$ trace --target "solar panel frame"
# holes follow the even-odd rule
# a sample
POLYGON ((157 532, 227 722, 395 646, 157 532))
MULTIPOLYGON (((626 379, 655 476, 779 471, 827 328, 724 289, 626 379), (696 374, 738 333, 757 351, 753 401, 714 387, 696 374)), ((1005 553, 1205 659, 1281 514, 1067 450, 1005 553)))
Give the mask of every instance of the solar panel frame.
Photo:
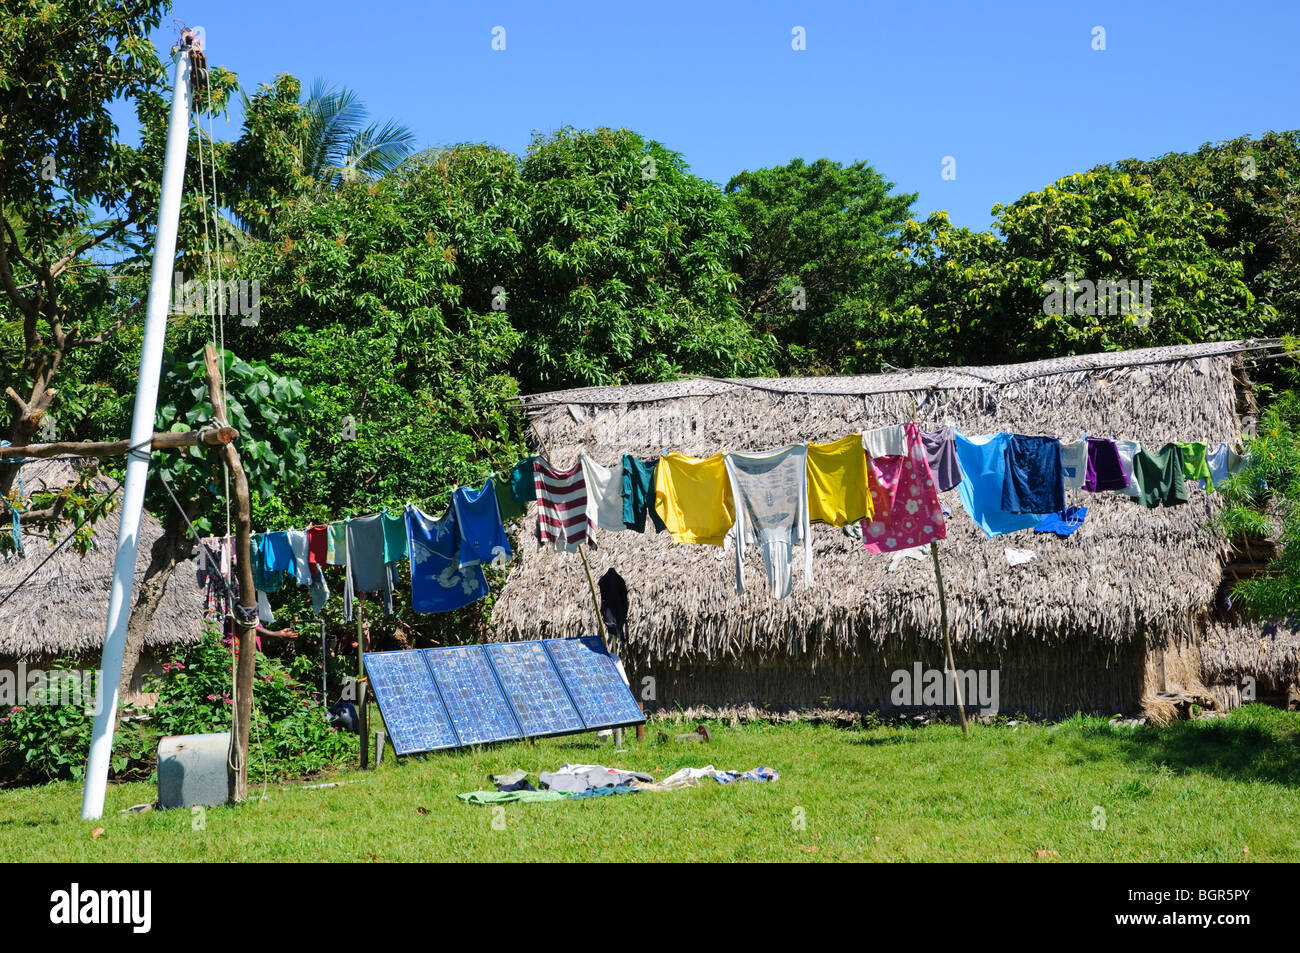
POLYGON ((514 710, 483 646, 477 645, 424 648, 423 654, 455 730, 463 745, 484 744, 502 741, 519 740, 525 737, 514 710), (447 671, 449 662, 461 669, 457 677, 470 667, 478 666, 473 683, 464 686, 475 693, 481 705, 486 701, 495 709, 489 717, 474 718, 478 711, 460 704, 461 688, 447 671))
POLYGON ((589 730, 629 727, 645 723, 645 719, 630 689, 621 676, 613 659, 598 636, 543 640, 543 644, 580 717, 589 730))
POLYGON ((363 663, 395 754, 402 755, 461 747, 461 741, 429 667, 419 649, 393 652, 363 653, 363 663), (418 707, 390 677, 395 674, 392 670, 399 666, 405 667, 404 675, 411 676, 430 690, 426 695, 422 712, 431 715, 433 724, 418 725, 413 730, 407 717, 411 708, 418 707), (439 712, 447 732, 440 732, 437 724, 439 712), (449 731, 451 743, 442 743, 449 731), (428 730, 431 726, 436 733, 430 738, 428 730), (430 740, 436 743, 426 744, 430 740))
POLYGON ((483 647, 518 723, 525 737, 557 736, 585 732, 587 729, 550 655, 540 641, 520 641, 522 642, 490 643, 483 647), (542 701, 552 703, 551 717, 539 713, 545 706, 521 706, 521 702, 536 696, 537 692, 543 689, 541 675, 549 674, 554 683, 543 686, 548 696, 542 701), (533 667, 532 685, 524 687, 516 677, 516 667, 522 663, 533 667))

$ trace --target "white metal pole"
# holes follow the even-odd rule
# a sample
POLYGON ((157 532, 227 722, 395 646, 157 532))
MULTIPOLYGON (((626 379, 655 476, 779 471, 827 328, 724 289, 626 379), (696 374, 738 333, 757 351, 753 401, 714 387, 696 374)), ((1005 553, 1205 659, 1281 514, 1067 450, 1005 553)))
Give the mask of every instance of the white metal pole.
POLYGON ((189 132, 190 88, 190 58, 186 49, 177 58, 145 326, 130 439, 133 450, 128 457, 118 539, 109 602, 92 740, 86 768, 81 817, 88 820, 102 817, 112 747, 138 547, 138 536, 150 458, 149 446, 153 432, 169 302, 189 132))

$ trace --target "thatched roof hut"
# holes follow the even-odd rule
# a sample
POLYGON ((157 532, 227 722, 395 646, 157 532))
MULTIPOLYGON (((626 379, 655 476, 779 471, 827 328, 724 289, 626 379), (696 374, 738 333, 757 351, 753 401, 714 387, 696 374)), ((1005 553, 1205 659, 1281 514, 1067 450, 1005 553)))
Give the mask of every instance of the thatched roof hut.
MULTIPOLYGON (((61 656, 77 658, 97 666, 101 656, 118 529, 117 504, 96 522, 92 546, 83 556, 68 543, 25 582, 21 582, 50 552, 53 542, 24 526, 24 555, 11 553, 0 560, 0 597, 14 590, 0 613, 0 667, 11 667, 16 660, 36 661, 61 656)), ((144 653, 160 654, 176 646, 196 643, 202 637, 204 597, 192 561, 185 561, 167 578, 162 598, 144 635, 144 653)), ((62 460, 42 460, 23 463, 21 474, 26 493, 56 491, 74 485, 79 477, 76 464, 62 460)), ((151 549, 165 531, 159 521, 146 511, 141 522, 135 589, 138 593, 149 563, 151 549)), ((96 493, 108 493, 117 487, 117 482, 101 474, 91 478, 96 493)), ((60 533, 71 528, 62 523, 60 533)))
MULTIPOLYGON (((1259 350, 1251 341, 1075 356, 1019 365, 913 370, 871 376, 733 381, 691 379, 661 384, 572 390, 522 398, 537 449, 565 468, 583 451, 607 465, 626 453, 646 458, 674 449, 700 457, 725 450, 763 450, 801 440, 828 441, 848 433, 916 419, 926 431, 949 423, 970 434, 1007 430, 1031 434, 1111 434, 1157 447, 1173 439, 1238 442, 1251 403, 1243 362, 1259 350)), ((953 510, 939 551, 959 669, 998 669, 1002 711, 1048 714, 1133 711, 1157 690, 1201 692, 1199 652, 1215 603, 1228 543, 1214 528, 1220 498, 1194 489, 1187 505, 1149 510, 1118 494, 1087 494, 1087 523, 1069 539, 1025 531, 987 540, 961 507, 954 489, 941 498, 953 510), (1032 549, 1037 559, 1012 567, 1003 553, 1006 546, 1032 549)), ((588 559, 595 578, 613 566, 628 581, 630 606, 629 635, 621 651, 634 679, 654 678, 652 706, 890 709, 890 672, 915 665, 943 668, 938 599, 932 565, 911 560, 889 573, 890 557, 869 555, 840 529, 814 526, 815 586, 776 602, 760 587, 742 596, 734 592, 734 557, 715 546, 673 545, 666 534, 600 533, 588 559)), ((521 559, 495 604, 493 620, 499 638, 542 638, 593 630, 596 623, 580 557, 537 547, 533 512, 526 519, 521 559)), ((763 575, 755 552, 752 572, 763 575)))

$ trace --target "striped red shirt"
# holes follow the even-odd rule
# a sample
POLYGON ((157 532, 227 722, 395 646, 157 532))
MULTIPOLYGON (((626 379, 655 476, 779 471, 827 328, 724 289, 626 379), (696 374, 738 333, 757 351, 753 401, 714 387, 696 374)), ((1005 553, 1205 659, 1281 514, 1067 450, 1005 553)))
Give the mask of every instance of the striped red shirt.
POLYGON ((576 463, 568 470, 556 470, 539 457, 533 463, 538 519, 538 543, 551 545, 557 549, 573 551, 588 539, 587 490, 580 463, 576 463))

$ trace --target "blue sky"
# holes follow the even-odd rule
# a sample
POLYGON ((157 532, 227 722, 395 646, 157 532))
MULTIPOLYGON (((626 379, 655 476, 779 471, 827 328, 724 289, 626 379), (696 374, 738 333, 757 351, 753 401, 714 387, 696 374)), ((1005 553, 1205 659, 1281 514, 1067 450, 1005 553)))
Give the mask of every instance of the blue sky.
MULTIPOLYGON (((341 2, 279 3, 272 0, 181 0, 172 14, 206 30, 209 62, 234 70, 249 90, 283 72, 353 87, 377 119, 395 118, 412 128, 423 146, 478 140, 521 153, 535 131, 604 125, 629 127, 681 153, 696 174, 722 184, 738 171, 824 156, 845 163, 864 158, 902 191, 919 193, 915 214, 946 209, 957 224, 987 229, 992 206, 1099 163, 1194 149, 1204 142, 1300 127, 1296 106, 1300 84, 1300 2, 974 2, 774 3, 768 2, 540 3, 341 2), (505 51, 492 50, 493 27, 505 28, 505 51), (792 50, 793 28, 805 30, 806 50, 792 50), (955 159, 955 180, 941 178, 945 155, 955 159), (1105 51, 1092 49, 1097 26, 1105 29, 1105 51)), ((165 47, 176 35, 169 22, 156 38, 165 47)), ((237 135, 237 114, 223 136, 237 135)))

